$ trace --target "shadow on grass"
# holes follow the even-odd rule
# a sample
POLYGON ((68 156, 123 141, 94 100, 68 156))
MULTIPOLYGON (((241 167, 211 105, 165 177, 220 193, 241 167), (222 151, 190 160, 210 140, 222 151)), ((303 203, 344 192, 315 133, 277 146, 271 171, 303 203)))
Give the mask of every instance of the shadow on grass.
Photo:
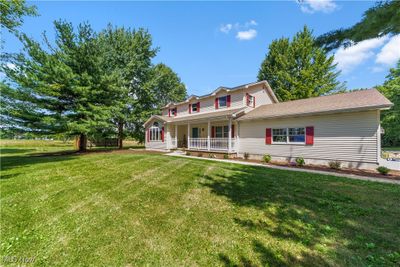
MULTIPOLYGON (((398 263, 398 259, 390 257, 398 250, 395 243, 400 242, 400 238, 395 229, 399 229, 400 223, 398 219, 400 215, 399 209, 394 208, 400 199, 398 188, 377 184, 370 184, 327 176, 271 170, 250 166, 230 167, 229 172, 214 173, 205 177, 207 181, 202 184, 209 187, 214 194, 225 197, 236 205, 261 211, 260 216, 247 217, 239 213, 231 220, 238 225, 257 236, 259 240, 254 239, 251 248, 263 265, 278 266, 298 265, 305 266, 328 266, 335 262, 339 265, 346 263, 350 265, 389 264, 398 263), (286 248, 264 244, 262 239, 272 238, 286 244, 286 248), (369 194, 380 194, 381 199, 368 200, 369 194), (375 250, 366 248, 366 243, 374 243, 375 250), (390 189, 385 191, 387 194, 378 191, 382 189, 390 189), (301 250, 294 251, 291 246, 301 250)), ((233 261, 228 255, 221 253, 219 256, 221 263, 227 266, 256 266, 260 264, 244 257, 231 256, 239 259, 239 263, 233 261)))
MULTIPOLYGON (((78 155, 76 151, 70 150, 65 150, 53 152, 30 153, 28 152, 38 151, 34 149, 14 148, 12 149, 7 149, 9 154, 18 154, 16 155, 2 155, 1 159, 0 170, 4 171, 20 167, 53 162, 57 162, 69 160, 76 158, 78 155)), ((3 174, 2 172, 0 179, 9 179, 19 175, 19 173, 3 174)))
MULTIPOLYGON (((9 149, 3 149, 8 151, 8 154, 4 154, 1 158, 0 170, 3 171, 15 168, 20 167, 37 164, 65 161, 77 158, 82 155, 88 154, 107 153, 142 153, 136 145, 136 149, 126 148, 122 149, 114 148, 106 148, 100 147, 89 149, 84 152, 79 152, 75 150, 46 151, 42 152, 38 152, 34 149, 17 148, 9 149)), ((8 179, 17 175, 15 174, 3 175, 2 173, 0 179, 8 179)), ((147 154, 151 154, 151 152, 143 152, 147 154)))
POLYGON ((2 155, 7 154, 19 154, 31 152, 36 150, 34 149, 17 148, 2 148, 1 147, 0 152, 2 155))

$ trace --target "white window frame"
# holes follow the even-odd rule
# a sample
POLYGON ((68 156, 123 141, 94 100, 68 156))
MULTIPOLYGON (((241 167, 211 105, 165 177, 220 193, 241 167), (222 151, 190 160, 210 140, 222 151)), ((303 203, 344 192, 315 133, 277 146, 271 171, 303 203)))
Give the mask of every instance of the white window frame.
POLYGON ((161 142, 162 140, 161 136, 162 134, 162 125, 161 128, 158 122, 155 122, 149 129, 149 142, 161 142))
POLYGON ((191 106, 191 113, 193 113, 198 112, 197 106, 198 108, 197 104, 198 106, 198 103, 194 103, 194 104, 189 105, 191 106), (195 107, 195 111, 194 109, 195 107))
POLYGON ((256 106, 254 104, 254 102, 255 96, 248 94, 247 101, 247 106, 252 107, 256 106))
POLYGON ((286 127, 272 128, 271 130, 271 134, 272 144, 296 144, 305 145, 306 141, 306 127, 302 126, 295 126, 297 127, 291 126, 293 127, 286 127), (289 129, 293 129, 296 128, 302 128, 303 130, 304 141, 302 142, 290 142, 289 133, 289 129), (274 131, 280 129, 285 129, 286 133, 286 135, 275 135, 276 136, 286 136, 286 141, 284 142, 278 142, 274 141, 274 131))
POLYGON ((228 99, 227 95, 219 97, 218 98, 218 108, 227 108, 228 106, 228 99), (225 105, 223 106, 221 106, 220 99, 223 99, 221 98, 225 98, 225 105))
POLYGON ((176 116, 177 110, 176 106, 175 108, 171 108, 170 111, 170 115, 172 116, 176 116))
POLYGON ((217 138, 228 138, 229 136, 229 127, 226 125, 222 125, 224 126, 215 126, 215 137, 217 138), (220 128, 221 130, 221 136, 218 137, 217 134, 217 129, 220 128), (226 133, 226 137, 225 136, 226 133), (228 131, 225 131, 226 130, 228 131))

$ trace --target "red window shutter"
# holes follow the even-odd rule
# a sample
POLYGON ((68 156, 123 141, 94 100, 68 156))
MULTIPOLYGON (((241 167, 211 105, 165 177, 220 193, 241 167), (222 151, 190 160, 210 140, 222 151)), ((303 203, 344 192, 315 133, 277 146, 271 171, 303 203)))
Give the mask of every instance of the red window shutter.
POLYGON ((200 102, 198 102, 197 105, 197 112, 200 112, 200 102))
POLYGON ((246 104, 248 107, 249 103, 249 95, 250 94, 246 93, 246 104))
POLYGON ((177 116, 177 108, 175 108, 175 112, 174 116, 177 116))
POLYGON ((211 138, 214 138, 215 136, 215 128, 213 125, 211 128, 211 138))
POLYGON ((191 114, 191 104, 188 105, 189 110, 189 114, 191 114))
POLYGON ((230 107, 231 103, 231 95, 227 95, 227 107, 230 107))
POLYGON ((257 97, 253 96, 253 108, 255 108, 255 104, 256 98, 257 97))
POLYGON ((147 142, 151 141, 150 140, 150 129, 147 129, 147 142))
POLYGON ((307 126, 306 129, 306 145, 313 145, 314 143, 314 127, 312 126, 307 126))
POLYGON ((272 144, 272 129, 270 128, 266 128, 265 143, 268 144, 272 144))
POLYGON ((163 143, 164 141, 164 127, 162 127, 161 135, 161 139, 163 143))
POLYGON ((171 115, 171 109, 168 109, 168 117, 172 116, 171 115))
POLYGON ((218 98, 215 98, 215 109, 218 109, 218 98))
POLYGON ((235 129, 234 125, 231 125, 231 137, 234 138, 235 136, 235 129))

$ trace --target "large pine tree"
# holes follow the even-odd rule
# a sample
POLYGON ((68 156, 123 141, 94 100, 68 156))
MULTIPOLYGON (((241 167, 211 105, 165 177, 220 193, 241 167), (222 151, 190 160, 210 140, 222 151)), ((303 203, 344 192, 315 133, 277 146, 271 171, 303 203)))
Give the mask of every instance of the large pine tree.
POLYGON ((395 35, 400 33, 400 0, 387 0, 385 1, 379 1, 365 12, 361 21, 350 27, 349 28, 333 30, 320 36, 316 39, 317 44, 328 50, 332 50, 344 45, 345 47, 353 45, 364 40, 380 37, 387 35, 395 35))
POLYGON ((1 117, 3 126, 20 131, 33 132, 40 134, 51 134, 64 133, 80 137, 79 151, 86 151, 87 136, 91 133, 103 131, 112 127, 109 122, 113 112, 114 101, 119 100, 114 97, 112 77, 103 71, 101 65, 101 50, 96 35, 88 24, 79 25, 76 32, 70 23, 58 21, 55 24, 56 37, 54 46, 45 37, 43 41, 47 45, 43 46, 22 34, 20 38, 24 48, 24 53, 6 55, 3 59, 2 70, 6 75, 7 79, 1 83, 1 117))
POLYGON ((259 70, 258 76, 258 80, 267 80, 280 101, 285 101, 306 98, 328 94, 344 90, 344 85, 340 83, 337 78, 340 72, 336 71, 336 66, 333 62, 334 56, 328 56, 324 50, 316 45, 311 31, 305 26, 304 29, 296 34, 291 41, 287 38, 282 38, 274 41, 270 44, 268 52, 259 70))

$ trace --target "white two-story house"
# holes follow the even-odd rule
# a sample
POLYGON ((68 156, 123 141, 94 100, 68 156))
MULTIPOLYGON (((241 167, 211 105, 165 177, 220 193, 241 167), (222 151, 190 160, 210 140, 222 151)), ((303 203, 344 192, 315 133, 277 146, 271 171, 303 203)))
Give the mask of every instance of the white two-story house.
POLYGON ((144 123, 146 134, 145 143, 146 149, 166 151, 179 148, 185 148, 192 151, 219 152, 240 155, 248 152, 251 157, 258 158, 265 154, 271 155, 273 159, 286 160, 298 157, 303 157, 307 163, 321 163, 325 164, 329 161, 338 160, 351 167, 366 168, 377 167, 380 156, 380 110, 389 108, 393 104, 376 90, 372 89, 285 102, 280 103, 266 80, 230 88, 220 87, 208 95, 200 96, 191 96, 183 102, 169 104, 163 108, 161 115, 153 115, 144 123))

